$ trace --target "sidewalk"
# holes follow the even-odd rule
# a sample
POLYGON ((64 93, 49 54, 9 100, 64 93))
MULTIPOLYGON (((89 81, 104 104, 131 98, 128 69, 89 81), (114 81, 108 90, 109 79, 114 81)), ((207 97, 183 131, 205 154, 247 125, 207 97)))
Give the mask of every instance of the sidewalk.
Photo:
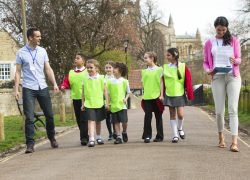
MULTIPOLYGON (((150 180, 154 179, 171 180, 179 179, 196 180, 204 179, 225 180, 238 179, 242 180, 249 179, 250 175, 249 167, 250 161, 250 146, 239 141, 239 147, 241 151, 238 153, 233 153, 226 149, 221 149, 217 148, 217 132, 216 123, 206 113, 195 107, 185 107, 185 120, 184 124, 187 140, 180 140, 178 144, 172 144, 170 138, 169 117, 168 112, 164 112, 164 126, 165 138, 163 143, 153 143, 146 144, 140 139, 142 134, 144 113, 140 109, 133 110, 129 110, 129 124, 128 128, 129 142, 121 145, 115 145, 111 142, 105 141, 105 145, 97 146, 94 148, 82 147, 79 143, 79 134, 78 130, 73 130, 58 138, 60 145, 60 149, 52 150, 48 143, 35 148, 36 152, 30 155, 22 154, 0 164, 0 180, 18 179, 23 179, 27 180, 32 179, 38 180, 43 179, 63 179, 67 180, 72 179, 105 179, 109 180, 116 179, 123 179, 150 180)), ((105 122, 102 125, 103 137, 107 137, 107 132, 105 122)), ((226 141, 229 148, 230 143, 230 135, 226 132, 226 141)), ((155 120, 153 120, 154 134, 155 136, 155 120)))

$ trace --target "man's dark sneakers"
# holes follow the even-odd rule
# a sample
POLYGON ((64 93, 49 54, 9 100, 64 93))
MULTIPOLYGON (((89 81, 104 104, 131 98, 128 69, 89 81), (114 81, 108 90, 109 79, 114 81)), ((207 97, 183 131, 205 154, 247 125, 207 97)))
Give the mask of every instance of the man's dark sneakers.
POLYGON ((117 137, 115 141, 114 140, 114 144, 122 144, 122 139, 118 137, 117 137))
POLYGON ((50 139, 51 147, 54 148, 58 148, 59 146, 56 140, 57 139, 52 138, 54 139, 50 139))
POLYGON ((128 139, 127 132, 122 132, 122 136, 123 142, 128 142, 128 139))
POLYGON ((82 139, 81 141, 81 145, 84 146, 86 146, 88 144, 88 140, 86 139, 82 139))
POLYGON ((33 144, 31 145, 27 145, 26 151, 25 152, 26 154, 31 153, 35 152, 34 151, 34 145, 33 144))

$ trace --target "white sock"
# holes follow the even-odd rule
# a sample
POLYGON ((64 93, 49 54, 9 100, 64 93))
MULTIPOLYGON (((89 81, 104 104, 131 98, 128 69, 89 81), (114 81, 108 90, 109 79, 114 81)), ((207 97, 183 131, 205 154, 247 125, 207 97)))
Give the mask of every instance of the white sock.
POLYGON ((178 120, 178 130, 182 130, 183 128, 183 123, 184 119, 180 120, 179 118, 178 120))
POLYGON ((95 140, 94 137, 89 137, 89 141, 94 141, 95 140))
POLYGON ((172 129, 172 136, 175 137, 179 137, 178 134, 177 125, 177 121, 175 120, 170 120, 170 124, 172 129))
POLYGON ((96 139, 102 139, 101 136, 102 135, 96 135, 96 139))

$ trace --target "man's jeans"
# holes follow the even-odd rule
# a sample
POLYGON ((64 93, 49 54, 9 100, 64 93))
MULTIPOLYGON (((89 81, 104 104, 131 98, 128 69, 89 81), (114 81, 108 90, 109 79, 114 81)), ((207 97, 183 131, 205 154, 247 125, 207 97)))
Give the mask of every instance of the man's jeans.
POLYGON ((23 88, 23 109, 25 117, 26 117, 25 122, 25 128, 26 144, 29 145, 34 145, 35 141, 34 140, 34 119, 35 103, 35 99, 37 99, 41 108, 44 113, 46 120, 46 127, 47 135, 49 139, 53 139, 55 135, 54 124, 54 120, 53 116, 52 105, 50 95, 47 87, 41 90, 42 89, 36 90, 32 90, 27 88, 23 88))

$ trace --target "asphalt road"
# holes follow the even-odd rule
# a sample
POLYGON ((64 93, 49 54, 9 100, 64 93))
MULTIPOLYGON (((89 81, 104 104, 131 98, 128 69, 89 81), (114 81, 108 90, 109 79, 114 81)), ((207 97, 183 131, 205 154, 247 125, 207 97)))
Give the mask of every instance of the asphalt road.
MULTIPOLYGON (((163 142, 145 144, 141 139, 143 124, 143 112, 140 110, 129 110, 129 124, 128 129, 129 143, 114 146, 113 141, 105 141, 105 145, 100 145, 93 148, 84 147, 79 145, 79 133, 77 129, 68 132, 57 138, 60 145, 60 149, 51 149, 49 143, 45 142, 36 146, 35 153, 26 155, 22 153, 0 163, 0 180, 17 180, 21 179, 26 180, 32 179, 37 180, 59 180, 81 179, 85 180, 104 179, 111 180, 116 179, 121 180, 125 179, 148 180, 158 179, 167 180, 183 179, 190 180, 246 180, 250 179, 250 147, 246 142, 239 141, 240 153, 234 153, 229 151, 229 147, 231 138, 229 133, 226 131, 226 140, 228 148, 220 149, 217 146, 217 131, 214 119, 198 108, 192 107, 185 107, 185 119, 184 126, 187 138, 176 144, 171 143, 168 112, 164 112, 164 128, 165 138, 163 142)), ((107 132, 105 122, 102 125, 103 137, 107 138, 107 132)), ((155 122, 153 121, 153 127, 155 127, 155 122)), ((155 136, 155 128, 153 132, 155 136)))

